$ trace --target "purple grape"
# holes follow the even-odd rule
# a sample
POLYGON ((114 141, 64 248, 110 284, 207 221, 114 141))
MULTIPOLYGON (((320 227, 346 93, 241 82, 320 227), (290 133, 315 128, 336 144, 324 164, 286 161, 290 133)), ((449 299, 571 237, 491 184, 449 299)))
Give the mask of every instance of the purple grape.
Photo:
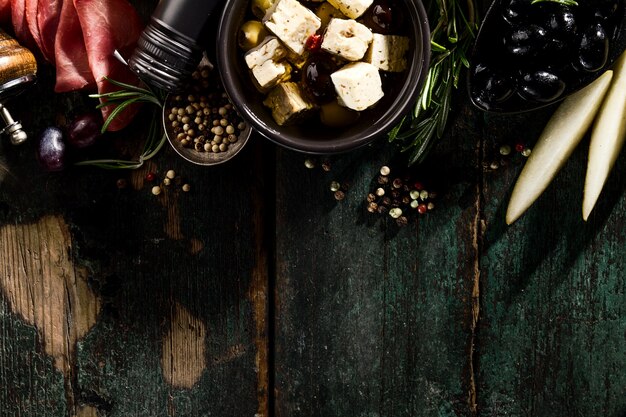
POLYGON ((43 169, 50 172, 63 170, 65 168, 66 150, 66 146, 64 140, 62 131, 56 127, 47 127, 41 134, 38 142, 37 155, 39 162, 43 169))
POLYGON ((102 117, 100 112, 89 112, 78 116, 71 122, 67 129, 67 143, 74 148, 81 149, 93 146, 101 136, 101 130, 103 123, 102 117))

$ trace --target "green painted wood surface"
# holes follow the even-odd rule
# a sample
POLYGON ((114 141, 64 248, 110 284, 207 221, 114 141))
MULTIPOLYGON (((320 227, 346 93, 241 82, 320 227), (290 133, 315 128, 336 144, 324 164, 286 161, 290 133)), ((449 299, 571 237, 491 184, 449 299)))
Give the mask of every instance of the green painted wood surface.
MULTIPOLYGON (((377 148, 360 151, 333 164, 330 173, 304 172, 304 176, 283 175, 278 177, 277 206, 285 209, 277 211, 276 312, 276 375, 277 415, 342 415, 365 416, 465 415, 469 412, 472 387, 470 364, 472 333, 472 297, 477 255, 473 234, 477 219, 476 207, 472 202, 478 191, 475 175, 469 169, 461 174, 459 168, 478 164, 476 135, 467 135, 463 142, 443 154, 433 154, 433 170, 448 176, 426 175, 445 195, 436 211, 401 229, 397 228, 392 218, 368 214, 364 208, 364 200, 381 166, 390 163, 390 155, 377 148), (331 180, 352 182, 345 200, 337 204, 328 190, 331 180), (470 203, 459 205, 459 200, 469 199, 470 203)), ((302 161, 284 154, 278 169, 284 172, 302 170, 302 161)), ((459 119, 459 127, 473 126, 472 114, 459 119)))
MULTIPOLYGON (((3 140, 3 154, 13 173, 0 187, 0 254, 20 254, 0 261, 0 416, 381 416, 625 416, 626 412, 625 180, 623 154, 589 223, 581 221, 580 209, 587 143, 583 143, 541 199, 514 226, 504 226, 504 214, 509 193, 524 160, 519 154, 506 159, 507 166, 489 169, 500 144, 535 140, 550 111, 511 117, 483 116, 463 101, 455 110, 450 131, 415 175, 439 194, 434 211, 399 229, 390 218, 371 216, 363 204, 382 164, 398 167, 392 147, 383 143, 330 159, 331 171, 304 168, 304 155, 281 149, 257 136, 236 160, 214 169, 191 166, 166 149, 149 169, 174 169, 192 184, 192 193, 155 198, 141 179, 144 175, 75 168, 65 173, 43 174, 34 158, 34 140, 16 149, 3 140), (19 276, 41 306, 50 310, 40 316, 14 302, 20 289, 8 276, 19 276), (84 329, 55 351, 48 342, 59 332, 41 318, 60 317, 69 329, 84 329), (57 310, 53 299, 41 298, 43 285, 60 285, 70 309, 57 310), (328 188, 332 180, 350 183, 344 201, 336 202, 328 188), (93 319, 81 302, 88 300, 100 306, 93 319), (120 176, 128 179, 130 186, 120 191, 115 184, 120 176)), ((80 94, 53 95, 51 69, 43 66, 40 83, 11 106, 32 135, 90 102, 80 94)), ((114 142, 137 144, 148 115, 127 131, 114 136, 114 142)), ((154 3, 140 3, 146 15, 154 3)))

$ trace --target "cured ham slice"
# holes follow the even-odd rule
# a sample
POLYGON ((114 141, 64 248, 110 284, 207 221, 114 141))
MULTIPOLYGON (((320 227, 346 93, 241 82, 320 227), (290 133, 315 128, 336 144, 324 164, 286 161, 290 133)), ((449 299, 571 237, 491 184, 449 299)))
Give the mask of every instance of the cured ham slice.
MULTIPOLYGON (((113 56, 116 50, 128 57, 134 48, 144 26, 135 10, 127 0, 0 0, 0 22, 4 19, 13 24, 14 32, 18 41, 33 52, 41 52, 44 58, 56 66, 56 77, 55 92, 64 92, 87 89, 96 90, 101 94, 120 89, 107 81, 104 77, 130 84, 139 84, 139 78, 113 56)), ((136 113, 138 106, 132 106, 118 115, 109 126, 109 130, 118 130, 126 126, 136 113)), ((107 119, 114 106, 105 106, 102 110, 103 116, 107 119)))
MULTIPOLYGON (((86 47, 89 65, 96 81, 99 93, 105 93, 120 89, 104 79, 106 77, 126 83, 135 84, 139 83, 138 77, 114 57, 113 53, 116 49, 124 56, 128 56, 134 48, 143 28, 142 22, 134 9, 127 0, 73 0, 82 27, 84 42, 86 47)), ((134 116, 138 108, 136 105, 119 114, 109 126, 109 130, 114 131, 125 127, 134 116)), ((113 106, 105 106, 103 110, 103 117, 106 119, 112 110, 113 106)), ((72 0, 65 0, 66 4, 72 0)))
POLYGON ((40 46, 43 55, 47 60, 53 64, 55 63, 55 44, 60 17, 63 1, 61 0, 38 0, 38 3, 36 19, 39 33, 41 38, 41 42, 40 46))
POLYGON ((26 18, 26 13, 25 0, 11 0, 11 18, 16 38, 24 46, 30 49, 32 51, 37 49, 37 45, 33 37, 30 32, 26 18))
POLYGON ((42 51, 42 40, 37 22, 37 18, 38 0, 24 0, 24 16, 28 30, 37 47, 37 50, 31 50, 32 53, 37 53, 42 51))
POLYGON ((72 0, 65 0, 62 5, 61 11, 55 43, 56 82, 55 89, 56 92, 66 92, 85 88, 95 86, 95 80, 88 62, 86 46, 83 37, 83 33, 79 18, 72 0))
POLYGON ((0 0, 0 24, 3 24, 11 22, 11 1, 9 0, 0 0))

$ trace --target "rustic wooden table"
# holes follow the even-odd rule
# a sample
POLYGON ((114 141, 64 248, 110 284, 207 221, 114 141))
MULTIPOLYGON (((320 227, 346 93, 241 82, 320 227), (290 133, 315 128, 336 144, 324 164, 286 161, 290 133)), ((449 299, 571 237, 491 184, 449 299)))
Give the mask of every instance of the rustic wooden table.
MULTIPOLYGON (((540 200, 514 226, 505 226, 504 215, 509 193, 525 158, 514 152, 499 169, 491 169, 500 145, 535 141, 550 111, 517 116, 487 116, 472 109, 462 94, 453 113, 450 127, 425 164, 411 173, 437 194, 435 209, 400 228, 390 217, 372 215, 365 210, 365 197, 374 185, 381 165, 389 164, 395 174, 404 162, 384 140, 355 152, 330 158, 330 170, 304 168, 304 155, 279 148, 256 135, 234 161, 208 169, 187 164, 168 148, 138 171, 106 171, 75 166, 61 173, 43 173, 35 158, 35 140, 14 148, 3 138, 3 155, 12 172, 0 186, 0 416, 330 416, 391 417, 414 416, 626 416, 626 164, 622 155, 589 222, 580 219, 587 142, 583 143, 540 200), (151 170, 159 177, 172 168, 193 187, 187 194, 173 185, 156 198, 144 178, 151 170), (335 200, 328 186, 333 180, 349 184, 344 201, 335 200), (121 190, 115 183, 123 177, 129 185, 121 190)), ((39 83, 12 103, 12 110, 33 137, 46 126, 61 122, 72 111, 94 104, 82 94, 53 94, 53 68, 41 66, 39 83)), ((109 140, 137 148, 144 136, 149 113, 109 140)))

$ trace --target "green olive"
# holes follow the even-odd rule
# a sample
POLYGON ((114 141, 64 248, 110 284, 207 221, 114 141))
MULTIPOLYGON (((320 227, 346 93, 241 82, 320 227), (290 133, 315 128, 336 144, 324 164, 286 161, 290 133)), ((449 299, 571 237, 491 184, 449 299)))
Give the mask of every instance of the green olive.
POLYGON ((317 9, 315 13, 320 18, 321 22, 321 27, 326 27, 332 18, 341 18, 345 19, 346 17, 337 9, 327 2, 323 2, 317 9))
POLYGON ((241 48, 246 51, 255 47, 258 46, 267 34, 267 32, 263 24, 259 21, 254 20, 250 20, 242 24, 239 30, 238 37, 238 43, 241 48))
POLYGON ((263 18, 267 10, 274 4, 275 0, 252 0, 251 8, 254 15, 259 18, 263 18))

